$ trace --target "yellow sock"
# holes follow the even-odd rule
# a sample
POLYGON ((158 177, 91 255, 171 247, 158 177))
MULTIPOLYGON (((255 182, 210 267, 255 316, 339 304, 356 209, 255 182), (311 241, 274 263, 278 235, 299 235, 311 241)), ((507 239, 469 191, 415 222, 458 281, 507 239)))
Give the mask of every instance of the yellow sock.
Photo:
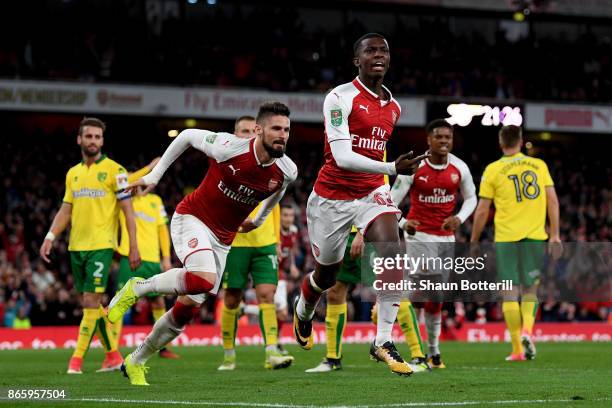
POLYGON ((347 310, 347 304, 345 303, 338 305, 327 304, 325 321, 326 325, 327 353, 325 357, 335 359, 340 359, 342 355, 342 338, 346 324, 347 310))
POLYGON ((410 301, 406 300, 400 301, 400 304, 397 319, 401 329, 404 334, 407 343, 410 349, 411 355, 412 358, 425 357, 423 350, 423 346, 417 317, 414 309, 410 301))
POLYGON ((520 304, 521 313, 522 321, 522 330, 526 332, 531 336, 535 320, 538 306, 537 297, 528 295, 523 297, 523 299, 520 304))
POLYGON ((112 324, 111 325, 109 321, 110 326, 109 329, 112 334, 113 348, 114 350, 118 350, 120 343, 123 320, 119 319, 116 323, 112 324))
POLYGON ((233 309, 227 308, 223 303, 222 307, 221 320, 221 326, 223 346, 223 350, 229 350, 234 349, 237 326, 239 307, 233 309))
POLYGON ((112 352, 117 350, 117 342, 116 338, 113 334, 113 325, 108 320, 104 311, 104 308, 100 305, 98 309, 98 322, 95 333, 99 339, 106 353, 112 352))
POLYGON ((153 308, 152 311, 153 318, 155 322, 159 320, 166 312, 166 309, 164 308, 153 308))
POLYGON ((511 337, 512 347, 512 353, 514 354, 523 353, 522 345, 520 340, 521 330, 521 310, 518 302, 514 301, 508 301, 502 303, 502 308, 505 320, 511 337))
POLYGON ((277 345, 278 329, 278 322, 277 322, 275 306, 273 303, 262 303, 258 305, 260 310, 259 314, 259 318, 262 334, 264 338, 264 342, 266 346, 277 345))
POLYGON ((99 308, 85 308, 83 311, 83 316, 79 328, 79 332, 75 349, 73 353, 73 357, 83 358, 88 350, 91 340, 95 334, 99 316, 99 308))

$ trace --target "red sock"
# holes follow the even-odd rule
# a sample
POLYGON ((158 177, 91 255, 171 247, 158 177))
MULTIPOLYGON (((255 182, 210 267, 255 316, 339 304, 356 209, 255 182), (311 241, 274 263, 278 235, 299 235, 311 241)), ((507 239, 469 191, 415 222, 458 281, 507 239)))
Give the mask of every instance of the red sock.
POLYGON ((184 277, 186 294, 190 294, 194 295, 197 294, 206 293, 213 289, 214 285, 205 279, 194 273, 190 272, 186 272, 184 277))
POLYGON ((432 314, 436 314, 441 312, 443 303, 427 301, 424 307, 426 312, 432 314))
POLYGON ((307 274, 304 278, 301 285, 301 291, 305 301, 309 304, 314 305, 316 304, 321 296, 321 292, 317 291, 316 289, 312 287, 310 280, 311 274, 307 274))
POLYGON ((177 325, 182 327, 187 324, 196 316, 199 311, 200 307, 198 306, 189 306, 177 301, 171 310, 172 316, 177 325))

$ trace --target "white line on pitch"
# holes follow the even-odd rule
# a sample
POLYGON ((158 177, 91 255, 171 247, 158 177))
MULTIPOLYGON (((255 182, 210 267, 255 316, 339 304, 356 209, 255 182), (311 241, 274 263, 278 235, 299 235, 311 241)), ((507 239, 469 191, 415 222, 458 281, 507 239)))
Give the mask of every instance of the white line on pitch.
MULTIPOLYGON (((415 402, 369 405, 301 405, 274 403, 225 402, 217 401, 191 401, 169 400, 150 400, 128 399, 100 398, 68 398, 55 400, 58 402, 81 402, 104 403, 127 403, 132 404, 136 403, 168 405, 201 406, 242 407, 283 408, 380 408, 403 407, 419 407, 438 406, 442 407, 469 406, 475 405, 532 404, 567 403, 576 402, 579 400, 567 399, 543 399, 521 400, 468 401, 448 402, 415 402)), ((597 402, 608 401, 610 398, 601 398, 597 399, 588 399, 583 401, 597 402)), ((2 397, 0 400, 8 400, 8 398, 2 397)))

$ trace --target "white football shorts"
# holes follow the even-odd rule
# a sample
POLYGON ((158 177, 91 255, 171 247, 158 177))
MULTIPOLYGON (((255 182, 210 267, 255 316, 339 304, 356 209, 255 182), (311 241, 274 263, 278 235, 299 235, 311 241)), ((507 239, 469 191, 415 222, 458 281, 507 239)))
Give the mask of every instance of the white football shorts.
MULTIPOLYGON (((216 273, 216 279, 214 287, 210 292, 213 295, 217 293, 222 282, 223 273, 225 268, 226 260, 230 247, 220 242, 204 223, 196 217, 188 214, 180 214, 175 212, 172 218, 170 229, 174 249, 179 259, 188 271, 195 271, 216 273)), ((187 296, 198 303, 203 303, 206 298, 206 294, 199 294, 187 296)))
POLYGON ((391 199, 389 185, 384 185, 372 191, 368 196, 359 199, 349 200, 334 200, 321 197, 313 191, 310 196, 307 203, 307 220, 309 236, 314 257, 319 264, 328 265, 340 262, 343 258, 350 230, 354 225, 364 236, 369 225, 380 216, 384 214, 395 214, 399 217, 401 213, 391 199))

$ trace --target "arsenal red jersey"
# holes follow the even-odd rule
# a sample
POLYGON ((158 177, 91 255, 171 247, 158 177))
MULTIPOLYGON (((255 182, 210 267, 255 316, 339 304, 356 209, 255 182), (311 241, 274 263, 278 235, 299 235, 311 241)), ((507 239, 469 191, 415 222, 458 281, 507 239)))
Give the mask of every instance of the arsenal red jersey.
POLYGON ((442 230, 442 225, 445 219, 454 215, 457 202, 457 193, 460 188, 464 198, 469 195, 474 194, 475 189, 469 169, 465 163, 453 154, 449 154, 447 163, 443 165, 434 165, 425 159, 413 176, 398 176, 391 192, 394 203, 399 204, 409 189, 410 193, 410 210, 405 218, 420 221, 417 231, 440 236, 447 236, 454 235, 453 231, 442 230))
POLYGON ((216 144, 209 167, 205 177, 197 189, 183 199, 175 210, 180 214, 190 214, 201 220, 223 244, 231 245, 239 227, 257 205, 262 201, 283 188, 297 177, 297 166, 286 155, 267 165, 263 165, 259 163, 254 150, 254 139, 241 139, 226 133, 218 133, 211 139, 207 138, 207 142, 216 144))
MULTIPOLYGON (((336 140, 347 139, 351 140, 353 151, 374 160, 383 161, 386 145, 401 114, 401 109, 399 104, 392 96, 388 102, 383 101, 375 94, 362 84, 358 77, 351 82, 341 85, 335 88, 326 96, 324 104, 325 139, 324 152, 324 164, 320 171, 313 190, 321 197, 339 200, 349 200, 363 197, 384 184, 384 175, 350 171, 339 168, 334 160, 329 144, 336 140)), ((383 86, 386 92, 391 95, 388 89, 383 86)))
POLYGON ((295 225, 291 225, 289 230, 285 231, 281 226, 280 234, 281 256, 279 260, 279 271, 288 271, 290 267, 290 256, 295 250, 298 240, 299 236, 297 227, 295 225))

